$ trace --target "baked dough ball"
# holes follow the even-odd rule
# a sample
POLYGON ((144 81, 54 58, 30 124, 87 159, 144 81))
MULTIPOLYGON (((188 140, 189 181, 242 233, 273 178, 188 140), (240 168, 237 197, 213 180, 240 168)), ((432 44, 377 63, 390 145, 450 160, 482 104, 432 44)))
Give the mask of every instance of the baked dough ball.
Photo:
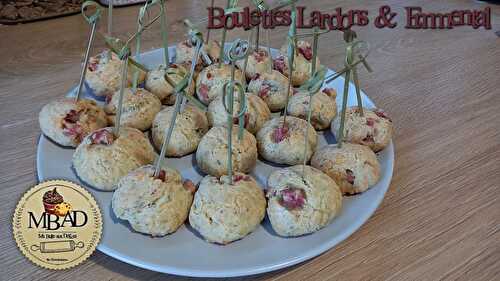
POLYGON ((344 194, 352 194, 361 193, 377 183, 380 177, 380 165, 374 152, 366 146, 355 144, 343 143, 340 149, 337 144, 328 145, 323 147, 316 151, 311 160, 311 165, 329 175, 339 186, 344 194))
MULTIPOLYGON (((385 114, 385 112, 379 109, 370 109, 364 108, 364 116, 362 116, 359 107, 351 107, 346 110, 346 116, 344 128, 344 140, 347 142, 360 144, 368 146, 375 152, 383 150, 389 143, 392 137, 393 127, 391 119, 385 114)), ((340 126, 340 116, 332 121, 332 132, 336 135, 340 126)))
MULTIPOLYGON (((311 46, 309 42, 299 40, 297 43, 297 47, 295 51, 294 64, 292 75, 292 84, 295 86, 299 86, 305 83, 309 79, 311 75, 312 61, 312 54, 313 54, 311 46)), ((273 60, 273 64, 274 68, 283 74, 288 77, 289 73, 287 51, 287 45, 284 45, 281 49, 281 54, 273 60)), ((316 59, 316 66, 318 67, 320 63, 318 56, 316 59)))
MULTIPOLYGON (((326 88, 314 94, 312 98, 312 104, 311 123, 316 130, 322 130, 328 128, 337 113, 337 107, 335 99, 336 93, 334 89, 326 88)), ((306 120, 308 115, 310 96, 308 92, 302 91, 297 91, 290 97, 288 107, 288 113, 293 116, 306 120)))
MULTIPOLYGON (((256 76, 249 82, 248 87, 248 91, 256 95, 263 99, 268 106, 271 111, 279 111, 285 108, 286 102, 287 97, 288 78, 281 74, 280 72, 274 70, 270 72, 265 72, 256 76)), ((290 95, 292 95, 293 90, 290 86, 290 95)))
MULTIPOLYGON (((175 124, 169 144, 167 147, 166 154, 168 156, 180 157, 191 153, 195 151, 202 137, 208 130, 208 123, 205 112, 192 105, 187 104, 184 111, 178 113, 175 124)), ((161 110, 156 116, 153 123, 152 132, 152 140, 157 149, 160 151, 166 131, 170 125, 175 108, 174 106, 169 106, 161 110)))
POLYGON ((146 136, 140 131, 134 128, 124 127, 120 128, 120 134, 118 137, 113 134, 113 128, 107 127, 93 132, 85 138, 76 149, 72 161, 74 169, 78 177, 95 188, 100 190, 109 191, 115 189, 118 181, 132 170, 144 165, 153 163, 155 156, 154 150, 146 136))
MULTIPOLYGON (((196 46, 192 44, 190 40, 186 38, 186 40, 179 42, 176 46, 176 63, 182 64, 184 63, 188 63, 190 64, 195 53, 196 46)), ((219 61, 220 47, 219 43, 213 40, 209 40, 209 42, 203 45, 203 49, 208 56, 209 56, 213 63, 217 62, 219 61)), ((201 51, 199 59, 198 57, 197 65, 202 65, 203 61, 201 58, 201 51)))
POLYGON ((272 119, 264 124, 257 134, 258 151, 261 157, 267 160, 275 163, 291 165, 302 164, 304 160, 305 134, 305 128, 309 129, 308 138, 308 144, 306 154, 306 161, 309 161, 317 145, 317 134, 313 127, 304 120, 291 116, 287 116, 286 121, 286 127, 283 126, 283 117, 279 117, 272 119))
POLYGON ((279 235, 288 237, 291 236, 297 236, 312 233, 326 226, 337 216, 341 209, 342 203, 342 194, 337 184, 328 176, 316 168, 308 166, 299 165, 274 171, 269 177, 267 193, 268 201, 267 213, 273 228, 279 235), (303 177, 303 168, 305 172, 303 177))
MULTIPOLYGON (((247 101, 247 110, 244 116, 245 129, 254 134, 260 129, 265 122, 271 118, 271 113, 265 102, 257 96, 249 93, 245 94, 247 101)), ((209 104, 207 115, 210 126, 220 126, 227 127, 227 117, 228 115, 223 105, 222 96, 219 96, 209 104)), ((239 120, 236 116, 238 115, 240 106, 239 95, 235 95, 234 97, 233 110, 234 108, 233 120, 234 124, 238 124, 239 120)))
POLYGON ((189 215, 189 223, 195 229, 209 242, 222 244, 226 244, 235 241, 244 237, 256 229, 265 216, 266 201, 263 191, 252 177, 237 172, 233 177, 233 184, 231 185, 228 176, 223 176, 219 178, 211 176, 205 176, 199 184, 199 188, 195 195, 194 200, 189 215))
MULTIPOLYGON (((123 104, 121 116, 121 126, 133 127, 143 131, 149 129, 151 126, 155 116, 161 110, 161 103, 157 96, 154 95, 146 90, 138 87, 134 94, 131 88, 125 88, 123 95, 123 104)), ((107 114, 109 114, 110 123, 114 125, 119 103, 119 91, 117 91, 111 97, 106 100, 105 110, 107 114)))
MULTIPOLYGON (((196 154, 196 159, 198 167, 204 172, 213 176, 219 177, 227 173, 227 160, 228 130, 224 127, 213 127, 204 135, 199 144, 196 154)), ((244 129, 242 140, 238 140, 238 127, 234 125, 232 132, 232 164, 233 172, 240 172, 247 173, 251 171, 256 164, 257 156, 257 147, 255 137, 244 129)))
MULTIPOLYGON (((255 75, 264 73, 269 71, 272 67, 273 62, 266 49, 260 47, 259 50, 255 50, 249 54, 248 58, 247 67, 245 73, 247 79, 252 79, 255 75)), ((243 70, 244 66, 244 59, 243 59, 236 62, 236 64, 239 68, 243 70)))
MULTIPOLYGON (((196 91, 197 95, 201 102, 207 105, 218 96, 222 96, 223 92, 223 88, 225 83, 231 80, 231 66, 223 63, 219 69, 218 64, 212 64, 201 71, 196 80, 196 91)), ((240 69, 236 69, 235 74, 235 81, 240 82, 243 86, 243 75, 240 69)))
POLYGON ((170 169, 161 170, 157 177, 154 176, 154 167, 149 165, 138 168, 132 171, 118 182, 117 188, 114 193, 112 199, 112 208, 115 215, 122 220, 127 220, 135 231, 156 236, 162 236, 175 232, 184 222, 187 219, 193 199, 194 186, 191 181, 182 182, 180 174, 176 170, 170 169))
MULTIPOLYGON (((169 68, 167 69, 162 65, 155 69, 148 72, 147 78, 145 84, 145 88, 150 92, 158 97, 163 104, 172 105, 174 104, 176 99, 176 95, 173 87, 167 82, 165 78, 166 72, 168 76, 174 83, 179 83, 183 79, 185 75, 189 75, 189 70, 184 67, 185 66, 174 64, 170 64, 169 68)), ((195 86, 192 82, 190 86, 186 91, 187 95, 194 95, 194 90, 195 86)))
MULTIPOLYGON (((118 91, 121 84, 121 71, 122 63, 117 55, 108 50, 106 50, 101 53, 93 57, 89 58, 88 68, 85 77, 87 85, 92 89, 94 95, 102 97, 113 94, 114 92, 118 91)), ((139 74, 138 79, 138 84, 144 83, 146 73, 142 70, 129 63, 127 76, 128 82, 128 86, 132 86, 133 73, 137 70, 139 74)))
POLYGON ((107 126, 107 118, 104 110, 97 105, 94 100, 81 99, 76 103, 73 98, 64 98, 59 100, 53 101, 45 105, 42 109, 39 115, 39 123, 43 134, 55 142, 63 146, 67 146, 76 147, 90 132, 107 126))

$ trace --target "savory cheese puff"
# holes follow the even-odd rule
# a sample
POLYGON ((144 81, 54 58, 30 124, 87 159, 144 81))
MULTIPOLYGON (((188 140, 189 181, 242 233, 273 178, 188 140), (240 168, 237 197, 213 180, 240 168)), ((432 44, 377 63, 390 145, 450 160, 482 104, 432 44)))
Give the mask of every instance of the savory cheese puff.
POLYGON ((257 75, 249 82, 248 87, 248 91, 254 94, 259 96, 268 106, 270 110, 274 112, 279 111, 285 108, 286 104, 287 94, 292 95, 293 91, 291 87, 288 93, 287 89, 289 83, 288 78, 281 74, 280 72, 274 70, 270 72, 265 72, 261 74, 257 75))
MULTIPOLYGON (((323 130, 329 127, 337 112, 337 107, 335 99, 337 93, 332 89, 326 88, 314 94, 312 98, 311 112, 311 123, 316 130, 323 130)), ((297 91, 290 97, 288 105, 288 113, 293 116, 306 120, 308 115, 310 96, 308 92, 302 91, 297 91)))
POLYGON ((310 166, 297 165, 292 167, 284 168, 271 173, 268 179, 268 187, 267 192, 268 202, 267 213, 272 226, 275 232, 280 235, 285 237, 298 236, 315 232, 329 224, 340 212, 342 204, 342 193, 336 183, 328 176, 319 170, 310 166))
POLYGON ((375 154, 369 147, 357 144, 343 143, 340 149, 337 144, 327 145, 316 151, 311 160, 311 165, 327 174, 337 183, 344 194, 355 194, 363 192, 377 183, 380 177, 380 165, 375 154))
POLYGON ((155 178, 153 165, 146 165, 138 168, 132 171, 118 182, 117 187, 112 198, 112 208, 115 215, 120 219, 128 221, 133 229, 136 231, 154 236, 163 236, 175 232, 184 222, 187 219, 193 199, 194 186, 190 181, 182 182, 180 174, 176 170, 170 169, 163 169, 155 178))
MULTIPOLYGON (((303 84, 310 79, 311 75, 312 63, 312 50, 311 46, 309 42, 299 40, 297 43, 297 47, 295 51, 294 60, 294 65, 292 73, 292 82, 293 86, 299 86, 303 84)), ((288 53, 287 49, 289 48, 285 44, 281 49, 281 55, 277 56, 273 61, 274 68, 283 74, 288 77, 289 73, 288 59, 287 55, 288 53)), ((318 67, 320 63, 318 56, 316 59, 316 66, 318 67)))
MULTIPOLYGON (((170 141, 166 151, 166 156, 180 157, 191 153, 195 151, 204 134, 208 131, 208 123, 205 112, 192 105, 187 104, 184 111, 178 113, 170 141)), ((168 106, 161 110, 156 116, 153 123, 152 132, 152 139, 155 146, 160 151, 167 130, 170 125, 175 108, 174 106, 168 106)))
MULTIPOLYGON (((225 83, 231 80, 231 65, 222 64, 219 69, 218 64, 212 64, 201 71, 196 80, 196 92, 198 97, 201 102, 207 105, 218 96, 223 96, 223 88, 225 83)), ((243 86, 243 75, 240 69, 235 69, 235 81, 240 82, 243 86)))
POLYGON ((241 239, 256 229, 265 216, 266 201, 263 190, 252 177, 241 173, 236 173, 233 177, 233 184, 230 184, 229 177, 225 176, 220 177, 206 176, 201 181, 189 214, 189 223, 195 229, 209 242, 221 244, 226 244, 241 239))
MULTIPOLYGON (((186 40, 179 42, 176 46, 176 63, 180 64, 187 63, 191 63, 195 53, 196 46, 192 44, 190 40, 186 39, 186 40)), ((210 39, 208 43, 203 44, 203 49, 212 61, 214 63, 219 61, 220 50, 220 46, 218 42, 210 39)), ((198 59, 197 64, 202 66, 203 62, 201 56, 201 51, 198 59)))
POLYGON ((104 110, 97 105, 94 100, 81 99, 77 102, 72 98, 63 98, 49 103, 44 106, 39 115, 39 125, 44 135, 58 144, 64 146, 76 147, 90 132, 107 126, 107 118, 104 110))
MULTIPOLYGON (((393 131, 393 127, 391 119, 385 114, 385 112, 379 109, 371 109, 363 108, 364 116, 361 116, 361 113, 358 107, 351 107, 346 110, 346 116, 344 128, 344 139, 346 142, 355 143, 368 146, 375 152, 381 151, 388 145, 391 140, 393 131)), ((332 132, 336 135, 338 132, 340 125, 340 116, 332 121, 332 132)))
MULTIPOLYGON (((165 73, 171 81, 176 84, 180 82, 185 76, 185 75, 189 75, 188 70, 184 66, 175 64, 171 64, 167 70, 163 65, 149 72, 145 83, 145 89, 158 97, 163 104, 172 105, 175 103, 176 97, 175 88, 171 84, 167 82, 165 78, 165 73)), ((189 95, 194 95, 194 90, 195 86, 193 82, 188 89, 184 91, 189 95)))
MULTIPOLYGON (((260 129, 265 122, 271 118, 271 113, 265 102, 257 96, 246 92, 247 110, 244 115, 244 123, 245 129, 254 134, 260 129)), ((207 115, 210 126, 227 126, 227 119, 228 115, 223 105, 222 96, 219 96, 209 104, 207 115)), ((233 123, 238 125, 239 119, 235 116, 237 116, 240 108, 239 95, 235 95, 233 104, 234 114, 233 123)))
MULTIPOLYGON (((101 53, 93 57, 89 58, 88 68, 85 77, 87 85, 92 89, 94 95, 102 97, 110 95, 119 90, 121 83, 121 73, 122 63, 117 55, 108 50, 106 50, 101 53)), ((133 74, 137 71, 138 75, 138 85, 144 82, 146 75, 144 71, 129 63, 127 76, 128 82, 128 86, 132 85, 133 74)))
MULTIPOLYGON (((273 63, 271 58, 269 55, 267 50, 263 48, 259 48, 259 50, 255 50, 249 54, 245 74, 247 79, 252 79, 255 75, 270 71, 273 63)), ((236 62, 236 64, 242 71, 244 67, 244 59, 243 59, 236 62)))
POLYGON ((79 178, 96 189, 107 191, 114 190, 118 181, 132 170, 144 165, 153 163, 155 156, 154 150, 146 136, 140 131, 134 128, 124 127, 120 128, 119 136, 115 136, 111 127, 107 127, 93 132, 84 139, 77 148, 73 156, 72 162, 74 170, 79 178))
MULTIPOLYGON (((198 167, 204 172, 213 176, 219 177, 227 173, 227 167, 228 151, 227 147, 228 143, 228 130, 224 127, 213 127, 202 138, 198 146, 196 154, 196 159, 198 167)), ((240 172, 247 173, 251 171, 256 164, 257 158, 257 147, 255 138, 252 134, 245 130, 244 130, 242 139, 238 140, 238 127, 234 125, 232 132, 232 164, 233 172, 240 172)))
POLYGON ((262 128, 258 131, 257 136, 258 151, 260 156, 265 159, 274 163, 292 165, 302 164, 304 161, 304 149, 306 144, 305 139, 305 129, 309 129, 308 136, 308 143, 305 157, 307 162, 311 157, 317 145, 317 134, 313 127, 304 120, 291 116, 287 116, 286 121, 286 126, 283 126, 283 117, 274 118, 265 123, 262 128))
MULTIPOLYGON (((142 88, 137 88, 135 94, 131 88, 125 88, 123 95, 123 104, 121 116, 121 126, 136 128, 143 131, 149 129, 151 126, 155 116, 161 110, 161 103, 157 96, 142 88)), ((107 99, 106 104, 104 109, 109 116, 110 122, 111 124, 115 124, 115 120, 119 102, 119 91, 117 91, 111 97, 107 99)))

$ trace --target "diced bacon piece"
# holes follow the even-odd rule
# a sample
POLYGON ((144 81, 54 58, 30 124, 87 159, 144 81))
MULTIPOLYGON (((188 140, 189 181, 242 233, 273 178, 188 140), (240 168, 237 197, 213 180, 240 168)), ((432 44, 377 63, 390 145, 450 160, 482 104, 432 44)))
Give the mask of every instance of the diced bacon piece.
POLYGON ((212 78, 212 74, 209 72, 208 71, 206 75, 207 79, 211 79, 212 78))
POLYGON ((172 68, 176 68, 174 69, 178 68, 177 64, 170 64, 169 67, 172 68))
POLYGON ((203 83, 201 83, 199 89, 200 98, 204 101, 208 101, 209 99, 208 93, 210 88, 209 87, 209 86, 203 83))
POLYGON ((328 96, 332 98, 336 98, 337 93, 336 92, 333 88, 325 88, 321 91, 324 93, 328 96))
POLYGON ((68 123, 74 123, 78 122, 78 121, 80 117, 80 112, 77 111, 72 109, 72 110, 69 111, 64 118, 64 121, 68 123))
POLYGON ((289 132, 288 127, 284 126, 279 126, 281 127, 276 128, 272 134, 272 139, 274 143, 278 143, 282 141, 288 137, 289 136, 289 132))
POLYGON ((267 52, 264 50, 260 49, 254 52, 255 61, 256 60, 258 62, 263 62, 267 56, 267 52))
POLYGON ((258 93, 258 96, 263 99, 265 99, 269 94, 270 89, 271 91, 271 86, 268 85, 263 83, 258 93))
POLYGON ((362 142, 368 144, 373 144, 375 142, 374 139, 373 135, 369 134, 364 138, 363 137, 362 142))
POLYGON ((281 190, 278 201, 279 204, 288 210, 302 209, 305 204, 306 200, 306 194, 304 190, 300 188, 296 188, 291 187, 281 190))
POLYGON ((286 65, 285 62, 285 58, 284 56, 280 56, 273 60, 273 68, 283 74, 285 74, 286 65))
POLYGON ((375 122, 375 119, 374 118, 370 118, 370 117, 366 119, 366 125, 371 126, 369 127, 373 127, 375 122))
POLYGON ((111 94, 109 94, 105 96, 105 103, 108 104, 111 102, 113 95, 111 94))
POLYGON ((346 169, 346 181, 350 183, 350 184, 354 184, 355 177, 352 170, 348 169, 346 169))
POLYGON ((88 66, 87 65, 88 70, 92 71, 93 72, 97 70, 99 63, 99 59, 95 57, 89 59, 88 66))
POLYGON ((114 136, 113 133, 105 129, 100 129, 102 130, 95 131, 90 137, 92 145, 93 144, 97 144, 108 145, 112 144, 114 140, 114 136))
POLYGON ((391 123, 392 121, 386 114, 383 110, 378 109, 373 112, 378 116, 378 117, 386 119, 390 121, 391 123))
POLYGON ((71 137, 80 142, 83 138, 83 131, 82 127, 78 124, 64 124, 63 127, 63 134, 67 136, 71 137))
POLYGON ((236 175, 234 176, 233 177, 233 181, 236 182, 243 180, 244 181, 250 181, 250 177, 247 175, 236 175))
POLYGON ((183 187, 188 191, 194 194, 196 192, 197 188, 195 184, 190 180, 185 180, 183 183, 183 187))
POLYGON ((303 55, 306 60, 311 60, 313 55, 312 49, 310 45, 306 45, 298 48, 299 53, 303 55))
POLYGON ((161 180, 163 182, 165 182, 167 178, 166 173, 166 171, 165 170, 161 170, 157 173, 159 174, 155 177, 153 178, 161 180))
MULTIPOLYGON (((249 123, 249 115, 250 114, 246 113, 244 115, 244 128, 248 128, 247 127, 249 123)), ((239 118, 237 117, 233 117, 233 124, 239 124, 239 118)))

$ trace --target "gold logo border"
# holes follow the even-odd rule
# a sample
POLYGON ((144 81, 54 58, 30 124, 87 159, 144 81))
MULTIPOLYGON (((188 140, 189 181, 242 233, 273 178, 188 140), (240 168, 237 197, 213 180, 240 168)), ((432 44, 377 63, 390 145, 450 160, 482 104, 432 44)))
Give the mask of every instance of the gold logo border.
POLYGON ((74 182, 66 180, 48 180, 46 181, 40 182, 26 191, 19 200, 14 211, 12 222, 12 233, 17 247, 24 256, 34 264, 45 269, 56 270, 65 270, 77 266, 89 258, 95 251, 102 237, 103 219, 101 210, 93 195, 83 187, 74 182), (42 262, 37 258, 36 258, 20 244, 19 238, 16 232, 20 231, 16 227, 16 220, 19 216, 18 211, 25 204, 26 199, 34 193, 38 188, 50 185, 56 185, 54 184, 65 186, 69 185, 71 188, 76 189, 88 198, 90 204, 95 206, 98 214, 99 226, 97 230, 99 234, 92 249, 87 251, 77 259, 63 265, 50 265, 42 262))

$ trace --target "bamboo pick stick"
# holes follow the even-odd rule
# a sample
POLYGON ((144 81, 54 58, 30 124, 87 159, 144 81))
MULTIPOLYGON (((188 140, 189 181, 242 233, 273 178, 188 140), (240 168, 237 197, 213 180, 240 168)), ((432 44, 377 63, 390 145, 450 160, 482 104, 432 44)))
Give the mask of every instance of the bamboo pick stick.
POLYGON ((77 92, 75 97, 75 101, 78 101, 80 98, 85 78, 88 65, 88 61, 91 48, 94 40, 97 23, 101 13, 101 11, 98 4, 92 1, 88 1, 84 3, 83 2, 81 10, 82 14, 87 21, 91 24, 91 30, 88 41, 87 46, 84 57, 84 63, 81 72, 78 85, 77 92), (96 10, 91 16, 87 16, 84 9, 88 6, 94 6, 96 10))

